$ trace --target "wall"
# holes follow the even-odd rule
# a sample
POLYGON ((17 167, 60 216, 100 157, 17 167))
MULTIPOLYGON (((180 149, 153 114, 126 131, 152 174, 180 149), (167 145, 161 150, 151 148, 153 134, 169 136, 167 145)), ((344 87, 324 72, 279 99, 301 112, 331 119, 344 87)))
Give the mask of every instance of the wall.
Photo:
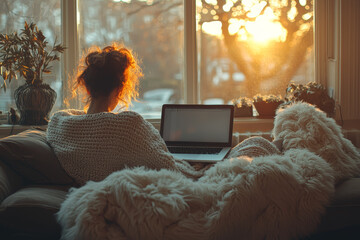
POLYGON ((340 26, 340 75, 340 82, 341 88, 339 98, 339 102, 343 107, 343 115, 346 120, 351 120, 355 121, 358 120, 358 124, 360 127, 360 26, 360 1, 356 0, 341 0, 341 4, 340 9, 341 9, 340 26))
POLYGON ((316 71, 316 80, 328 87, 330 97, 333 96, 337 103, 336 118, 341 125, 345 128, 356 128, 360 129, 360 64, 360 51, 359 47, 360 43, 360 1, 356 0, 317 0, 315 7, 315 29, 316 33, 315 44, 317 62, 316 71))

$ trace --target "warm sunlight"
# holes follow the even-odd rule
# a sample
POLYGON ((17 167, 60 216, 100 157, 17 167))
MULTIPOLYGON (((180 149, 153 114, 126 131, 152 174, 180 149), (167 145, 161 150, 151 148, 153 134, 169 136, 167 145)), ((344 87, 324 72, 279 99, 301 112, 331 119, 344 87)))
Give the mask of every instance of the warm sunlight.
POLYGON ((202 28, 203 32, 207 33, 208 34, 217 36, 221 36, 222 33, 221 30, 222 25, 220 21, 214 21, 212 22, 207 22, 203 23, 202 28))
MULTIPOLYGON (((255 21, 246 20, 239 20, 235 18, 230 19, 229 32, 233 35, 238 33, 241 40, 253 40, 254 42, 264 44, 272 40, 280 41, 284 41, 286 37, 287 32, 286 31, 277 20, 274 13, 270 7, 266 7, 262 15, 259 15, 267 3, 261 2, 256 5, 249 6, 250 12, 247 17, 256 17, 255 21)), ((222 25, 220 21, 204 22, 202 28, 203 32, 211 35, 220 36, 222 35, 221 29, 222 25)))
POLYGON ((274 22, 275 17, 272 10, 270 8, 266 8, 265 13, 262 15, 258 16, 254 22, 249 21, 245 23, 245 27, 247 31, 250 35, 250 38, 259 43, 265 43, 271 40, 284 41, 286 36, 286 31, 281 25, 279 22, 274 22))

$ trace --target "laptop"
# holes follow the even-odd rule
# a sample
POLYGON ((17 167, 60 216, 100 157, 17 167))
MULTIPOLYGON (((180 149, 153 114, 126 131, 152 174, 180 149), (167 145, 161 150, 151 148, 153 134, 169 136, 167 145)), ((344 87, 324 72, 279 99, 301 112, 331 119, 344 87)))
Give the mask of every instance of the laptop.
POLYGON ((231 105, 202 105, 180 104, 164 104, 162 107, 160 133, 168 148, 175 158, 195 162, 217 162, 224 159, 231 149, 233 124, 233 117, 234 107, 231 105))

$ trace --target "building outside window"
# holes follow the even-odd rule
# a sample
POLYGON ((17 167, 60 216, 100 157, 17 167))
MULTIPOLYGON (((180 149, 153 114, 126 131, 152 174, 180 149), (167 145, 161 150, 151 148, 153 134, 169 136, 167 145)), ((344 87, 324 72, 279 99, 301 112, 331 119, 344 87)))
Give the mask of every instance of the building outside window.
MULTIPOLYGON (((182 103, 189 102, 186 98, 189 82, 193 85, 196 93, 192 103, 228 103, 234 98, 242 96, 251 97, 258 93, 265 94, 284 94, 287 85, 291 80, 301 84, 314 80, 314 24, 313 1, 309 0, 271 0, 267 1, 247 0, 240 1, 232 0, 197 0, 192 6, 181 0, 78 0, 76 14, 78 47, 76 49, 79 59, 85 54, 87 49, 94 45, 103 46, 116 42, 122 42, 136 53, 141 62, 144 77, 140 82, 138 102, 134 102, 130 109, 143 114, 146 118, 159 117, 162 103, 182 103), (184 52, 196 52, 195 79, 187 79, 184 52), (189 9, 195 16, 194 27, 187 25, 184 17, 189 9), (186 34, 192 31, 196 36, 196 42, 190 46, 185 45, 186 34)), ((61 0, 35 1, 15 0, 0 0, 0 32, 10 32, 21 29, 25 20, 35 22, 51 43, 57 38, 61 41, 61 35, 66 25, 61 23, 61 10, 67 19, 68 9, 61 9, 61 0)), ((55 110, 67 107, 78 108, 82 105, 65 105, 64 102, 71 102, 67 98, 71 94, 59 94, 71 91, 71 84, 62 84, 62 81, 68 81, 75 77, 70 74, 62 74, 59 63, 55 63, 53 74, 46 77, 46 81, 59 93, 55 110)), ((13 81, 6 93, 0 92, 1 110, 5 110, 14 105, 12 93, 22 81, 13 81)))

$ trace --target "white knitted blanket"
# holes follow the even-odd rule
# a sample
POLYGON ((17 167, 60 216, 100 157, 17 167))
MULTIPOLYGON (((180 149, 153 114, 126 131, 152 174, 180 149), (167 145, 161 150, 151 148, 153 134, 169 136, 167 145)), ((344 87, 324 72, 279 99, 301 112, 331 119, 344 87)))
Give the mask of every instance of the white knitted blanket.
POLYGON ((183 174, 165 169, 159 171, 142 168, 127 169, 113 173, 101 182, 89 182, 81 188, 71 190, 58 213, 58 220, 62 227, 62 239, 244 239, 297 239, 313 232, 316 228, 334 191, 334 186, 337 180, 359 174, 360 154, 341 134, 340 129, 333 120, 326 118, 325 114, 306 104, 296 104, 278 113, 273 131, 276 138, 285 137, 284 146, 285 151, 282 155, 270 145, 258 139, 251 139, 237 146, 232 152, 230 158, 216 164, 205 172, 198 180, 187 178, 183 174), (259 151, 255 149, 256 143, 261 145, 259 151), (332 158, 326 151, 337 154, 332 158))
POLYGON ((131 168, 139 166, 144 166, 150 169, 166 169, 176 171, 180 171, 188 176, 195 177, 201 176, 202 172, 196 172, 187 162, 175 160, 167 150, 166 146, 159 133, 151 124, 143 119, 142 116, 134 112, 108 113, 86 114, 82 111, 76 110, 63 110, 53 115, 47 129, 47 140, 50 144, 64 169, 78 184, 83 185, 89 180, 98 181, 102 180, 113 172, 126 168, 131 168))

